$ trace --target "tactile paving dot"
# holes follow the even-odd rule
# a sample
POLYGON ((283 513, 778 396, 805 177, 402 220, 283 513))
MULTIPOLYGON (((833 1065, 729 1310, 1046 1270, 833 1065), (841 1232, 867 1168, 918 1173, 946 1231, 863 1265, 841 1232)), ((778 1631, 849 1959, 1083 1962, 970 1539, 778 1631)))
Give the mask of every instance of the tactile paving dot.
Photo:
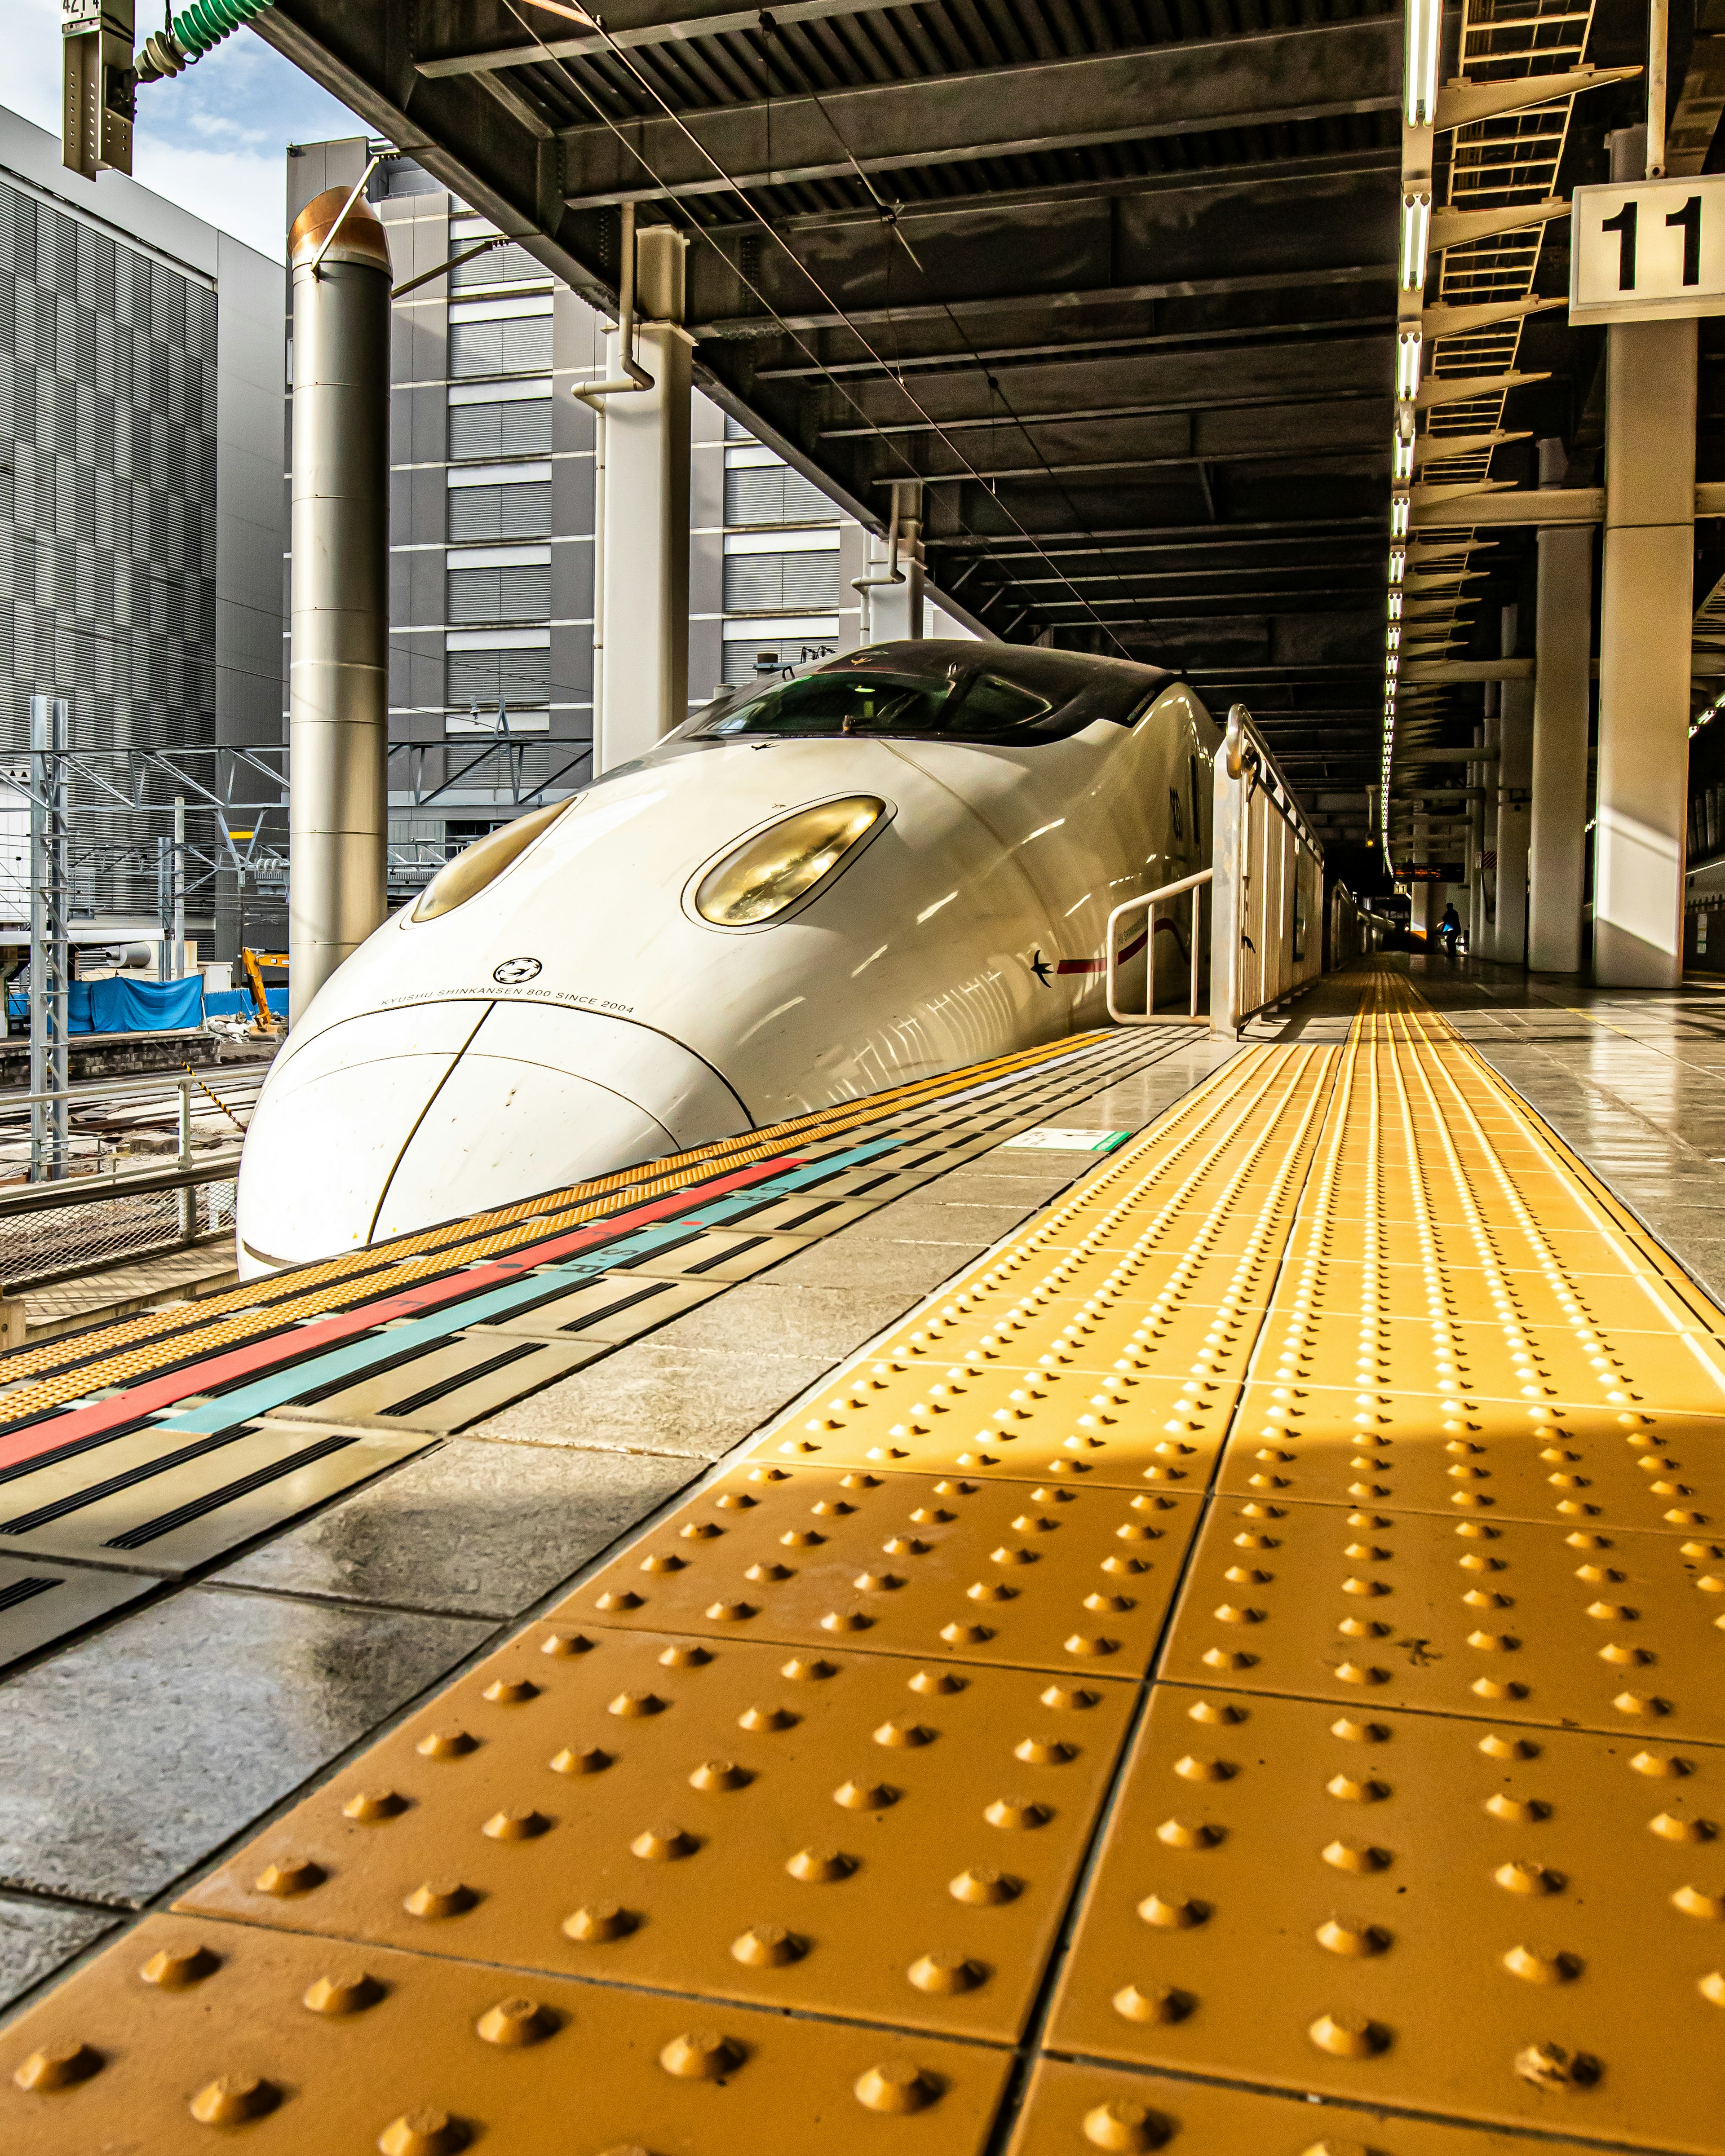
POLYGON ((197 2156, 231 2143, 307 2156, 382 2150, 385 2156, 446 2156, 470 2146, 503 2151, 691 2156, 743 2142, 762 2156, 922 2150, 957 2156, 983 2147, 1008 2062, 991 2049, 706 2004, 219 1922, 152 1917, 7 2030, 0 2053, 0 2145, 34 2156, 197 2156))
POLYGON ((1159 1634, 1199 1512, 1195 1497, 1050 1483, 1026 1485, 758 1464, 730 1472, 588 1581, 554 1615, 554 1620, 686 1631, 719 1640, 765 1640, 1058 1670, 1104 1668, 1116 1676, 1142 1676, 1159 1634))
POLYGON ((1118 1679, 929 1664, 890 1656, 542 1625, 523 1635, 336 1777, 184 1898, 182 1909, 514 1966, 1010 2041, 1026 2014, 1137 1694, 1118 1679))
POLYGON ((1172 2147, 1182 2156, 1584 2156, 1598 2144, 1551 2137, 1531 2143, 1520 2134, 1406 2118, 1378 2109, 1317 2102, 1307 2097, 1223 2087, 1164 2076, 1043 2058, 1037 2062, 1022 2105, 1007 2156, 1091 2156, 1094 2151, 1138 2152, 1172 2147))
POLYGON ((1509 1713, 1517 1721, 1725 1741, 1725 1541, 1629 1532, 1323 1506, 1259 1497, 1218 1500, 1201 1532, 1163 1660, 1163 1675, 1193 1682, 1472 1714, 1509 1713))
POLYGON ((1708 1748, 1394 1712, 1161 1686, 1153 1695, 1054 2010, 1047 2048, 1665 2148, 1717 2151, 1725 2139, 1725 1753, 1708 1748))
POLYGON ((1331 1503, 1373 1502, 1461 1516, 1513 1517, 1688 1534, 1725 1523, 1725 1471, 1717 1456, 1720 1423, 1629 1404, 1598 1409, 1543 1399, 1538 1407, 1476 1396, 1419 1395, 1392 1379, 1380 1365, 1358 1389, 1258 1382, 1247 1388, 1226 1446, 1218 1486, 1243 1496, 1265 1492, 1331 1503))

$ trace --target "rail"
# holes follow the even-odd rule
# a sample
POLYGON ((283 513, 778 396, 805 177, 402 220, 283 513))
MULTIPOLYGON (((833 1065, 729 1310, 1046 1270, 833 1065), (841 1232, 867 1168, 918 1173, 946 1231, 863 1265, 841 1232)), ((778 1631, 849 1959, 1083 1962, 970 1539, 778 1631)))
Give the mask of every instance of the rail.
POLYGON ((1105 971, 1106 1007, 1110 1019, 1122 1024, 1204 1024, 1209 1017, 1199 1010, 1201 900, 1194 896, 1189 945, 1190 1002, 1187 1015, 1173 1015, 1155 1012, 1155 908, 1158 905, 1212 884, 1214 870, 1208 869, 1124 901, 1111 911, 1106 922, 1105 971), (1146 1011, 1129 1013, 1119 1009, 1117 998, 1117 971, 1125 957, 1117 950, 1117 922, 1140 908, 1148 909, 1143 947, 1146 955, 1146 1011))

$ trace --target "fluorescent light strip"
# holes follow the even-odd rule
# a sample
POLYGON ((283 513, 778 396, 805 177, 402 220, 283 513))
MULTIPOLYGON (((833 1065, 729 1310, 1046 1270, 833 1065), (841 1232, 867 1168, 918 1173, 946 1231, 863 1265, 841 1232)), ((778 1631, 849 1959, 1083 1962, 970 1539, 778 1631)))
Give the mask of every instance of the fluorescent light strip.
POLYGON ((1401 288, 1407 292, 1422 292, 1427 278, 1432 199, 1429 192, 1404 193, 1402 198, 1399 270, 1401 288))
POLYGON ((1440 85, 1440 45, 1442 16, 1441 0, 1407 0, 1405 18, 1404 117, 1409 126, 1432 126, 1435 123, 1440 85))

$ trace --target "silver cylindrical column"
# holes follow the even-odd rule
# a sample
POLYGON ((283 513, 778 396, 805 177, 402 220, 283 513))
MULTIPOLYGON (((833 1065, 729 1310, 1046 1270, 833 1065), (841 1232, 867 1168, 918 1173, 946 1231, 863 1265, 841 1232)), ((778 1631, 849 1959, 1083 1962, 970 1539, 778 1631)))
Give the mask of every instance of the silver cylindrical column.
POLYGON ((316 197, 297 218, 289 239, 293 282, 290 875, 290 1023, 297 1021, 324 982, 385 918, 387 877, 388 407, 391 270, 383 225, 362 199, 341 216, 348 191, 335 187, 316 197))

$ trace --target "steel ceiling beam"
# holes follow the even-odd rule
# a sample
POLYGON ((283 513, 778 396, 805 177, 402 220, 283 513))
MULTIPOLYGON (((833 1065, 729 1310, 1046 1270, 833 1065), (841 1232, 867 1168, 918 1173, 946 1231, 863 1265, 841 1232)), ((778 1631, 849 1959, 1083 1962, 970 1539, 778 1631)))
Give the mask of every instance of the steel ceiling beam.
POLYGON ((778 187, 894 169, 1057 152, 1080 146, 1332 119, 1393 109, 1399 103, 1401 32, 1398 18, 1383 16, 1222 39, 1181 41, 1122 52, 829 90, 824 92, 564 130, 565 197, 572 208, 671 200, 752 187, 778 187))
MULTIPOLYGON (((428 81, 488 74, 528 65, 553 64, 603 53, 613 48, 638 49, 706 37, 762 33, 762 10, 715 6, 704 10, 696 0, 670 20, 655 20, 653 0, 619 0, 619 4, 605 5, 603 31, 537 42, 514 41, 507 44, 426 58, 414 62, 416 73, 428 81)), ((903 3, 903 0, 783 0, 770 12, 773 25, 782 26, 877 12, 903 3)))

